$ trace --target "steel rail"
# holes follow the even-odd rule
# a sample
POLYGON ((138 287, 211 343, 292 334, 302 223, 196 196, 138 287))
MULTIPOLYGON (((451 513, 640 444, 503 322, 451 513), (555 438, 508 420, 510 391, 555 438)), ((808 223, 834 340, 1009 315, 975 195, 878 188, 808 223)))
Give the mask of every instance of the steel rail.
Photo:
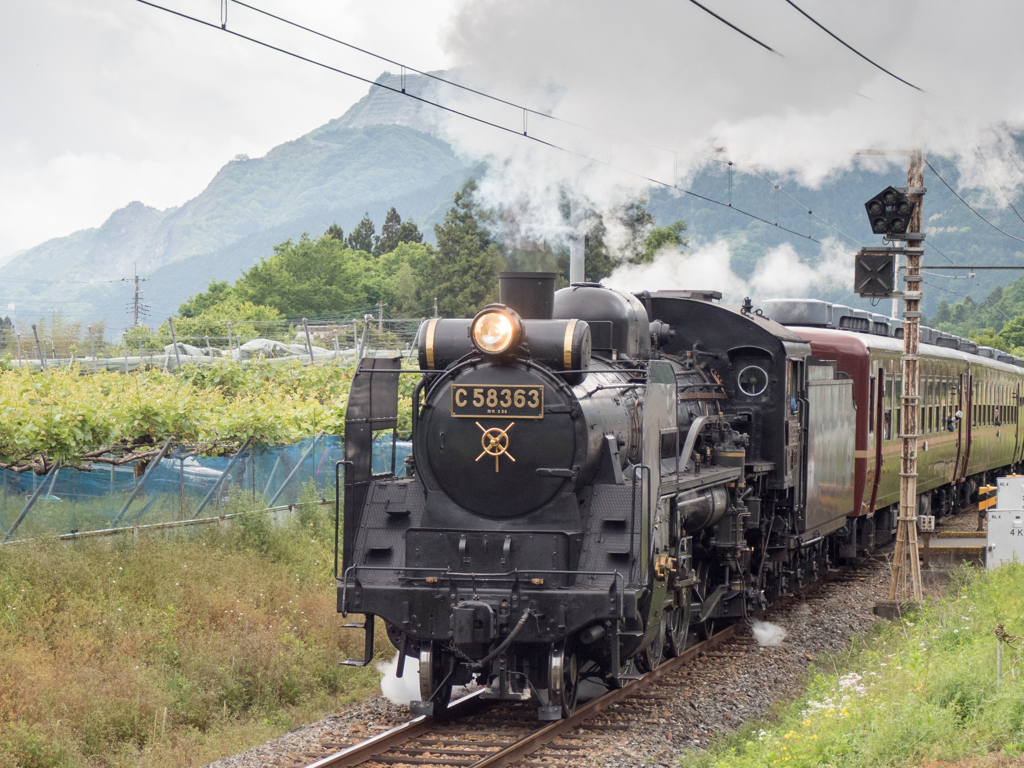
MULTIPOLYGON (((497 752, 490 754, 471 764, 470 768, 498 768, 512 765, 616 704, 642 692, 696 659, 702 654, 734 638, 746 625, 743 621, 730 625, 706 640, 687 649, 680 655, 662 663, 654 670, 585 704, 568 717, 541 727, 497 752)), ((373 761, 374 757, 416 739, 437 726, 447 723, 473 711, 477 698, 484 690, 480 689, 451 703, 443 717, 422 715, 358 744, 309 764, 307 768, 345 768, 373 761)), ((806 598, 831 581, 845 574, 850 568, 841 567, 832 570, 791 595, 782 598, 751 618, 759 618, 806 598)), ((437 765, 451 764, 442 757, 437 757, 437 765)))

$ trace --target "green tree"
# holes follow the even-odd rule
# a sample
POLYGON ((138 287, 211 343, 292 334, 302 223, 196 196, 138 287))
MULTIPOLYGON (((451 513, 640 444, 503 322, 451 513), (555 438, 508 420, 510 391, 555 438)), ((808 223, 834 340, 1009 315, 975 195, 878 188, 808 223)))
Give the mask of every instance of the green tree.
POLYGON ((474 200, 476 184, 472 178, 455 196, 454 205, 446 214, 443 222, 434 226, 438 247, 438 251, 430 279, 429 286, 437 298, 441 314, 451 317, 469 317, 497 296, 497 276, 502 260, 497 248, 480 221, 480 212, 474 200))
POLYGON ((179 317, 196 317, 211 307, 225 300, 231 293, 232 289, 227 281, 210 280, 206 291, 195 295, 179 305, 178 313, 179 317))
POLYGON ((396 209, 392 207, 388 212, 379 237, 376 238, 373 250, 373 255, 378 257, 394 250, 402 243, 422 243, 423 236, 414 222, 410 221, 403 222, 396 209))
POLYGON ((372 251, 374 256, 378 257, 385 253, 389 253, 399 244, 398 235, 402 222, 400 216, 395 208, 391 207, 388 212, 381 230, 381 235, 377 237, 372 251))
POLYGON ((668 226, 655 228, 651 232, 646 239, 644 247, 643 263, 649 263, 653 261, 655 256, 662 248, 675 246, 677 250, 688 245, 688 239, 681 234, 687 227, 685 220, 679 220, 668 226))
POLYGON ((399 229, 397 238, 399 243, 423 243, 423 235, 414 221, 408 220, 401 223, 399 229))
POLYGON ((333 314, 364 307, 372 302, 365 285, 376 277, 371 267, 373 260, 368 252, 354 251, 328 235, 312 241, 305 233, 296 244, 289 240, 274 248, 275 254, 251 267, 235 284, 233 290, 239 299, 257 305, 272 307, 284 316, 294 318, 333 314))
POLYGON ((345 239, 343 229, 335 222, 326 230, 325 235, 334 239, 340 242, 344 242, 345 239))
POLYGON ((618 219, 626 229, 627 237, 621 256, 623 260, 632 263, 641 263, 645 260, 646 252, 646 242, 656 225, 655 217, 646 210, 646 197, 639 197, 620 208, 618 219))
POLYGON ((375 227, 367 212, 353 231, 349 234, 346 244, 350 249, 357 251, 362 251, 369 254, 373 252, 376 239, 377 239, 375 227))
POLYGON ((952 313, 948 302, 944 297, 939 303, 935 317, 931 319, 931 324, 935 325, 939 323, 949 323, 952 319, 952 313))
POLYGON ((17 346, 15 326, 10 317, 5 317, 0 320, 0 352, 9 352, 15 350, 17 346))
MULTIPOLYGON (((287 326, 281 313, 273 307, 257 305, 233 295, 211 307, 196 317, 180 317, 175 320, 175 335, 178 341, 200 347, 204 346, 207 336, 215 346, 225 346, 229 334, 228 323, 231 323, 231 336, 241 343, 259 337, 275 338, 283 336, 287 326)), ((170 341, 169 325, 165 322, 158 328, 157 337, 165 343, 170 341)))

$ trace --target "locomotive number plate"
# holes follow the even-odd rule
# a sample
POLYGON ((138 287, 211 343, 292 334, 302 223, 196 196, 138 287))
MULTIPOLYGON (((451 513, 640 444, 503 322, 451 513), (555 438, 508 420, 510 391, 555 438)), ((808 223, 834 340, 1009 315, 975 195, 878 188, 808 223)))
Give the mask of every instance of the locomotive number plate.
POLYGON ((480 418, 542 419, 544 411, 544 386, 538 385, 478 386, 473 385, 453 385, 451 389, 451 413, 453 417, 480 418))

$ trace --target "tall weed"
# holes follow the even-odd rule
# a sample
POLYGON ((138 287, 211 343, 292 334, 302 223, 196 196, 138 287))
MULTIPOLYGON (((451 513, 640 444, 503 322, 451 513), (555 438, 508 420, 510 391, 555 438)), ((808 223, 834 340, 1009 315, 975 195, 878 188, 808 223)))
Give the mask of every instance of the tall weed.
POLYGON ((879 622, 852 650, 827 661, 831 674, 812 671, 805 696, 781 708, 772 721, 749 725, 722 740, 705 753, 690 752, 680 758, 681 765, 705 768, 742 768, 767 765, 856 767, 917 765, 926 760, 952 760, 995 751, 1018 756, 1024 749, 1024 642, 1013 648, 1004 646, 1003 675, 997 686, 995 627, 1001 622, 1009 633, 1024 635, 1024 565, 1010 564, 989 572, 965 567, 954 574, 946 598, 926 601, 919 611, 893 623, 879 622))
POLYGON ((48 539, 0 548, 0 765, 50 767, 201 764, 224 753, 234 751, 377 690, 378 676, 374 671, 338 666, 338 660, 361 654, 361 637, 341 632, 333 591, 333 516, 328 506, 301 507, 289 525, 272 528, 264 514, 240 515, 227 530, 186 534, 172 540, 79 541, 69 545, 48 539))

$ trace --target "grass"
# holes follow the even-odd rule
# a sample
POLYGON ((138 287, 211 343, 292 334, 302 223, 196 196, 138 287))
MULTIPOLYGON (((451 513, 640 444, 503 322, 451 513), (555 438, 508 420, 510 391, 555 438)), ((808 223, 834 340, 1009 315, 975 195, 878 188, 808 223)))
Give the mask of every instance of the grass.
POLYGON ((262 514, 244 515, 227 530, 187 533, 172 539, 143 538, 77 542, 70 545, 47 539, 0 548, 0 765, 27 768, 94 766, 195 766, 240 750, 336 710, 340 703, 360 699, 378 689, 378 672, 338 666, 338 660, 362 654, 362 635, 341 630, 333 592, 333 510, 328 506, 303 506, 289 525, 273 529, 262 514))
POLYGON ((811 670, 807 690, 800 698, 779 707, 769 720, 747 725, 713 745, 707 752, 689 752, 680 757, 680 764, 689 768, 744 768, 748 766, 878 766, 933 765, 938 761, 957 761, 997 752, 1008 758, 1024 754, 1024 650, 1003 647, 1003 679, 996 686, 996 624, 1005 623, 1006 632, 1024 634, 1024 566, 1015 563, 992 571, 976 571, 968 567, 956 572, 947 597, 926 602, 918 612, 893 623, 881 622, 844 652, 811 670))

